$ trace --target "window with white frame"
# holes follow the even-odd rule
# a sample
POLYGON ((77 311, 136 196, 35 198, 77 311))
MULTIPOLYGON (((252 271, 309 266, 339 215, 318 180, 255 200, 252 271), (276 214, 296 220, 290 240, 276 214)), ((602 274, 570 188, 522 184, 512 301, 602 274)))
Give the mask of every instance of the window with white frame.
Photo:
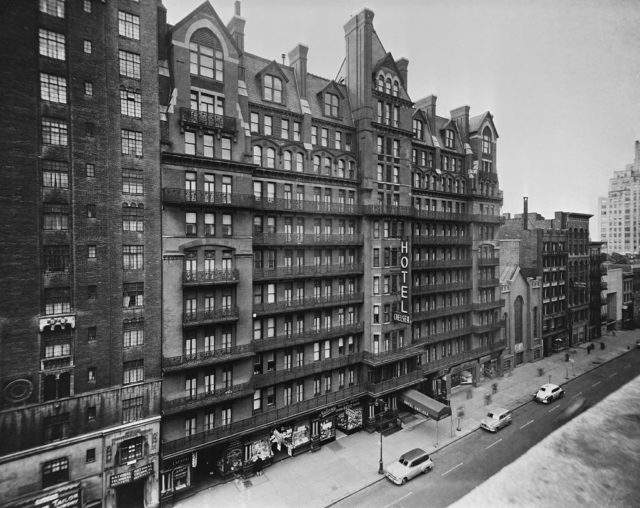
POLYGON ((39 0, 39 8, 40 12, 56 17, 61 18, 65 18, 65 0, 39 0))
POLYGON ((43 489, 69 480, 69 461, 67 457, 62 457, 42 463, 42 487, 43 489))
POLYGON ((140 36, 140 20, 139 16, 129 13, 122 11, 118 12, 119 35, 130 39, 139 40, 140 36))
POLYGON ((195 32, 189 44, 190 58, 190 73, 194 75, 198 75, 218 81, 222 82, 224 77, 224 63, 222 51, 219 48, 219 44, 211 32, 205 29, 200 29, 195 32))
POLYGON ((136 79, 140 79, 140 55, 138 54, 122 50, 119 50, 119 69, 120 75, 136 79))
POLYGON ((144 381, 144 360, 141 359, 132 361, 124 362, 123 367, 123 384, 130 384, 138 382, 144 381))
POLYGON ((139 270, 143 268, 144 264, 144 245, 123 245, 123 270, 139 270))
POLYGON ((65 60, 65 48, 66 40, 63 34, 40 28, 39 31, 39 55, 59 60, 65 60))
POLYGON ((42 183, 43 187, 64 188, 68 188, 69 182, 68 163, 66 162, 49 160, 42 160, 42 183))
POLYGON ((40 98, 45 101, 63 104, 67 104, 67 82, 65 77, 52 75, 45 73, 40 73, 40 98))
POLYGON ((122 147, 121 150, 123 155, 131 155, 135 157, 142 157, 142 132, 123 129, 121 131, 121 143, 122 147))
POLYGON ((68 145, 68 126, 66 121, 53 118, 48 118, 44 117, 41 122, 42 130, 42 143, 47 145, 66 146, 68 145))
POLYGON ((339 99, 337 95, 330 93, 324 93, 324 113, 326 116, 339 117, 339 99))
POLYGON ((123 347, 127 348, 129 347, 140 346, 144 344, 144 320, 140 319, 127 321, 123 322, 123 347))
POLYGON ((283 89, 282 85, 282 81, 280 78, 270 75, 266 75, 263 79, 263 96, 264 100, 281 104, 283 103, 283 97, 282 93, 283 89))
POLYGON ((133 91, 125 90, 120 90, 120 97, 121 113, 123 116, 127 116, 135 118, 141 118, 141 93, 133 91))

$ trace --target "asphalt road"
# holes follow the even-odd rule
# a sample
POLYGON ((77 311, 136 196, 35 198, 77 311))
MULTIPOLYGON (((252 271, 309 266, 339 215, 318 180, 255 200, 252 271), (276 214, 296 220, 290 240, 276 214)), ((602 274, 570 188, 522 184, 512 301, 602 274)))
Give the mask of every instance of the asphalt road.
POLYGON ((598 402, 640 374, 640 349, 634 349, 616 359, 604 364, 564 385, 565 397, 546 405, 531 401, 513 411, 513 424, 494 434, 479 429, 431 454, 436 467, 429 473, 418 477, 399 487, 384 479, 334 505, 338 507, 370 507, 399 508, 424 506, 445 507, 456 501, 504 467, 512 462, 555 430, 584 410, 598 402), (582 396, 586 401, 586 408, 569 415, 573 403, 582 396))

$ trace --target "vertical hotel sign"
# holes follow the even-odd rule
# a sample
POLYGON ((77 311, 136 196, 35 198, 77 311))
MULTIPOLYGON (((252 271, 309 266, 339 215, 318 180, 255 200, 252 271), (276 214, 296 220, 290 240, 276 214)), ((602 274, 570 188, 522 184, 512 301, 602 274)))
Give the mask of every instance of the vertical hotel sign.
POLYGON ((402 277, 400 287, 400 307, 399 311, 393 312, 393 321, 401 323, 410 324, 411 322, 410 316, 407 310, 409 304, 408 299, 408 270, 409 262, 408 241, 404 239, 401 243, 400 259, 401 273, 402 277))

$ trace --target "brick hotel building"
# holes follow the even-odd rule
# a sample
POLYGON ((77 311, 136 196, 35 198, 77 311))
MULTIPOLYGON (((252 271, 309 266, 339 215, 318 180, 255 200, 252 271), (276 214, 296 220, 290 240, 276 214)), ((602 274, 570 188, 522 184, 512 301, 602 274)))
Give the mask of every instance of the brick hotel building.
POLYGON ((502 200, 496 168, 497 133, 491 113, 470 117, 468 105, 438 116, 434 95, 413 102, 407 93, 408 61, 391 56, 373 28, 373 12, 365 9, 345 23, 346 57, 336 59, 339 75, 334 81, 307 72, 307 47, 293 47, 287 65, 244 51, 244 20, 236 3, 236 14, 226 26, 207 1, 174 26, 166 25, 162 3, 153 0, 83 1, 43 0, 0 12, 5 38, 3 86, 10 94, 2 121, 3 173, 4 229, 0 430, 16 439, 1 442, 2 502, 35 507, 47 495, 75 506, 153 506, 201 483, 252 469, 259 456, 264 464, 320 446, 340 432, 395 426, 397 411, 405 405, 437 419, 448 416, 447 400, 454 386, 500 372, 503 348, 497 238, 502 200))

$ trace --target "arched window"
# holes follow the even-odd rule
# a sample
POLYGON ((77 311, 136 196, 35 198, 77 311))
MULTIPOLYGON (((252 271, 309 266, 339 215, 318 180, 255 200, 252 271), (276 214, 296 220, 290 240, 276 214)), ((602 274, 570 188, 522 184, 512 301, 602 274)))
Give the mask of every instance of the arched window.
POLYGON ((384 77, 383 75, 379 75, 378 79, 377 90, 381 92, 384 92, 384 77))
POLYGON ((208 78, 214 79, 218 81, 223 81, 224 75, 223 71, 224 61, 220 43, 214 34, 208 30, 203 28, 196 31, 192 36, 189 44, 190 58, 190 73, 208 78))
POLYGON ((391 94, 392 90, 392 83, 390 78, 387 78, 385 84, 385 91, 387 94, 391 94))
POLYGON ((265 75, 263 81, 263 92, 264 100, 277 103, 282 104, 282 80, 277 77, 269 75, 265 75))
POLYGON ((284 151, 284 169, 287 170, 291 170, 292 168, 292 152, 288 151, 284 151))
POLYGON ((393 94, 394 96, 398 96, 399 94, 399 84, 398 80, 394 80, 393 83, 393 94))
POLYGON ((267 148, 266 155, 266 167, 269 168, 275 168, 275 149, 271 148, 267 148))
POLYGON ((518 296, 514 303, 514 340, 516 344, 523 342, 523 300, 521 296, 518 296))
POLYGON ((302 172, 304 167, 303 160, 303 154, 301 153, 296 153, 296 159, 295 170, 298 172, 302 172))
POLYGON ((492 152, 492 138, 491 131, 488 126, 483 130, 482 139, 482 150, 483 154, 491 154, 492 152))
POLYGON ((319 173, 320 171, 321 157, 317 155, 314 155, 313 160, 313 170, 315 173, 319 173))
POLYGON ((254 164, 261 165, 262 165, 262 149, 261 147, 257 145, 253 147, 253 160, 254 164))
POLYGON ((341 159, 339 159, 338 162, 338 177, 343 178, 345 177, 345 161, 341 159))

